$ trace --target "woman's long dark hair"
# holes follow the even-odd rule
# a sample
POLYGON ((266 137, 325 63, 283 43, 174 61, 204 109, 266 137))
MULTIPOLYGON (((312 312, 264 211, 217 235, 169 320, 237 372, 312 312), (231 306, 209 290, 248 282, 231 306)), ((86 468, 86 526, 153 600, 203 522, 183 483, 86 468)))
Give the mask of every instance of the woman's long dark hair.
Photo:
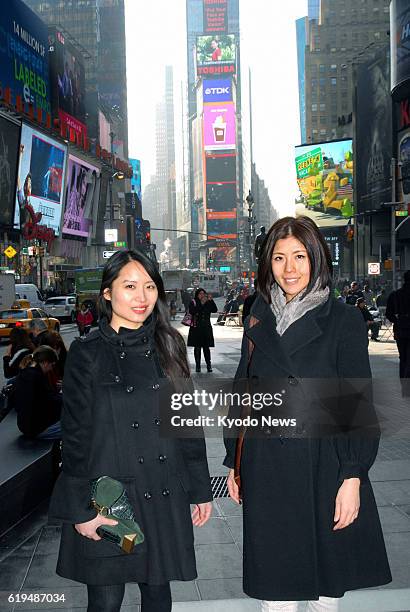
POLYGON ((32 352, 35 348, 26 329, 20 327, 16 327, 11 330, 9 338, 11 345, 11 356, 14 356, 20 349, 26 348, 32 352))
POLYGON ((177 330, 172 327, 169 321, 169 312, 163 282, 155 263, 139 251, 128 250, 118 252, 110 258, 104 268, 98 303, 98 309, 100 316, 106 318, 110 323, 112 316, 112 306, 111 301, 105 299, 103 294, 106 289, 111 289, 113 282, 117 279, 122 268, 129 263, 133 261, 140 263, 157 287, 158 293, 158 298, 153 311, 156 320, 154 337, 158 352, 161 367, 174 384, 178 385, 178 378, 188 378, 190 374, 187 358, 186 348, 184 340, 177 330))
POLYGON ((271 303, 271 288, 275 280, 272 270, 272 255, 277 241, 292 236, 302 243, 306 249, 310 264, 311 273, 309 282, 304 293, 306 296, 319 281, 319 289, 331 286, 333 268, 330 252, 319 229, 312 219, 306 216, 298 216, 297 218, 291 217, 285 217, 275 222, 268 232, 260 253, 257 277, 258 281, 258 290, 262 295, 267 303, 271 303))

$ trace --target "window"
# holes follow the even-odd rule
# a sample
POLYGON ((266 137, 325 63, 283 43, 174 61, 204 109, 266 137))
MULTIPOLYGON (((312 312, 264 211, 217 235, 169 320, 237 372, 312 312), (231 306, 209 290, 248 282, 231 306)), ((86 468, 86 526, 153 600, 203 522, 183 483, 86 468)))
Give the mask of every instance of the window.
POLYGON ((332 115, 331 117, 331 121, 332 123, 336 123, 337 121, 337 115, 332 115))
POLYGON ((381 37, 381 33, 379 32, 375 32, 374 35, 375 39, 379 40, 381 37))
POLYGON ((315 112, 318 110, 316 102, 315 104, 312 104, 312 111, 315 112))
POLYGON ((312 125, 317 125, 318 121, 317 123, 317 116, 312 116, 312 117, 311 121, 312 125))
POLYGON ((333 64, 330 66, 330 70, 333 72, 337 70, 337 66, 336 64, 333 64))
POLYGON ((320 123, 322 124, 326 124, 327 122, 327 117, 325 115, 321 115, 323 116, 320 116, 320 123))
POLYGON ((320 135, 323 136, 327 135, 326 134, 326 129, 321 129, 320 131, 320 135))
POLYGON ((317 79, 316 78, 312 78, 311 81, 311 86, 312 88, 316 88, 318 83, 317 79))
POLYGON ((333 77, 331 79, 331 84, 332 86, 336 86, 337 84, 337 78, 333 77))
POLYGON ((320 64, 319 67, 319 72, 324 73, 326 69, 326 66, 324 64, 320 64))
POLYGON ((320 88, 321 87, 325 87, 326 81, 326 79, 322 77, 322 78, 319 79, 320 88))
POLYGON ((347 98, 348 94, 347 90, 343 90, 341 93, 341 97, 343 98, 347 98))
POLYGON ((32 317, 35 318, 41 318, 40 312, 36 309, 32 309, 32 317))
POLYGON ((325 103, 321 103, 320 106, 320 111, 324 111, 326 109, 326 105, 325 103))
POLYGON ((334 53, 338 50, 334 47, 333 47, 329 50, 333 53, 334 53))

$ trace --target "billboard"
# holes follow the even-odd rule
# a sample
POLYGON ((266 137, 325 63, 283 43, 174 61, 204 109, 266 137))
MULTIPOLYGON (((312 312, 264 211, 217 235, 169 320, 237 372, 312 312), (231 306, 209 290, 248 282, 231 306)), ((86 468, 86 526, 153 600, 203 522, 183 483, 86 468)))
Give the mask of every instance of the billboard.
POLYGON ((208 239, 216 239, 218 238, 235 240, 237 237, 237 222, 235 213, 231 218, 226 218, 226 213, 223 218, 218 217, 214 218, 210 218, 211 213, 207 213, 207 229, 208 239))
POLYGON ((201 36, 197 37, 196 48, 197 75, 227 74, 231 74, 235 73, 236 57, 236 49, 235 36, 230 33, 225 35, 211 36, 201 36))
POLYGON ((215 182, 236 182, 236 154, 234 153, 212 154, 208 153, 205 158, 206 170, 206 181, 210 183, 215 182))
POLYGON ((388 49, 382 49, 369 61, 357 67, 355 122, 355 144, 356 176, 355 176, 357 212, 378 209, 382 203, 390 200, 391 184, 390 171, 392 152, 392 107, 390 91, 390 65, 388 49))
POLYGON ((142 198, 141 189, 141 164, 140 160, 136 159, 131 159, 130 157, 129 162, 132 167, 133 171, 133 175, 131 179, 131 188, 136 194, 141 203, 142 198))
POLYGON ((204 33, 226 33, 228 25, 227 12, 228 0, 203 0, 203 29, 204 33))
POLYGON ((306 214, 314 219, 318 225, 329 226, 341 224, 345 225, 350 217, 354 214, 353 203, 353 173, 354 167, 353 162, 352 139, 295 147, 296 178, 300 192, 300 200, 296 210, 297 214, 306 214))
POLYGON ((232 83, 231 79, 203 79, 203 100, 204 104, 213 103, 230 102, 233 100, 232 87, 232 83))
POLYGON ((207 211, 216 212, 231 211, 235 211, 237 206, 236 203, 236 182, 232 183, 207 183, 206 188, 206 203, 207 211))
POLYGON ((392 0, 390 7, 390 22, 391 68, 391 91, 395 90, 398 86, 410 79, 410 6, 408 0, 392 0))
POLYGON ((14 220, 14 227, 23 229, 26 224, 40 225, 53 231, 55 235, 59 235, 62 206, 64 173, 66 154, 66 148, 53 139, 23 123, 21 131, 19 167, 17 181, 17 193, 14 220))
POLYGON ((13 227, 15 200, 15 194, 17 171, 17 164, 20 135, 20 127, 0 116, 0 226, 13 227))
POLYGON ((94 206, 98 206, 99 188, 99 182, 98 180, 100 172, 98 168, 70 154, 68 160, 67 176, 65 194, 65 204, 62 229, 63 233, 87 238, 89 235, 92 215, 94 206))
POLYGON ((10 0, 1 4, 0 19, 0 91, 4 93, 5 88, 10 88, 11 94, 11 104, 16 105, 16 97, 19 95, 27 111, 29 103, 33 107, 34 111, 41 110, 46 113, 51 112, 50 100, 48 52, 48 40, 47 27, 43 22, 34 12, 30 10, 22 0, 10 0))
POLYGON ((224 103, 216 105, 207 105, 203 107, 204 127, 204 149, 210 151, 235 149, 236 143, 236 122, 235 107, 233 103, 224 103))

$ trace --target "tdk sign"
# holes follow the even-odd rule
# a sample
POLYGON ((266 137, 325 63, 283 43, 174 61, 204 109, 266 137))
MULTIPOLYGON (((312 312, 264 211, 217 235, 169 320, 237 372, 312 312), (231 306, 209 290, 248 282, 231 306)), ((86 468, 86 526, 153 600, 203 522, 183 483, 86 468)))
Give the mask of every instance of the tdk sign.
POLYGON ((232 84, 231 80, 225 79, 217 79, 213 80, 203 80, 203 103, 213 103, 228 102, 232 101, 232 84))

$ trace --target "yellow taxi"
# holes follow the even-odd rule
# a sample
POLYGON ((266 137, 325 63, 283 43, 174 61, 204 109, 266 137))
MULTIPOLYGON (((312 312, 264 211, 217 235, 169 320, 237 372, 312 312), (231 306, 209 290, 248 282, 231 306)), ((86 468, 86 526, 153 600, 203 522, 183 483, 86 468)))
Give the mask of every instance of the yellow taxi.
POLYGON ((60 327, 59 321, 53 317, 49 317, 45 311, 39 308, 12 308, 8 309, 0 310, 0 339, 7 339, 9 336, 12 329, 18 327, 22 327, 30 331, 31 320, 40 319, 46 324, 48 329, 51 330, 59 331, 60 327))

